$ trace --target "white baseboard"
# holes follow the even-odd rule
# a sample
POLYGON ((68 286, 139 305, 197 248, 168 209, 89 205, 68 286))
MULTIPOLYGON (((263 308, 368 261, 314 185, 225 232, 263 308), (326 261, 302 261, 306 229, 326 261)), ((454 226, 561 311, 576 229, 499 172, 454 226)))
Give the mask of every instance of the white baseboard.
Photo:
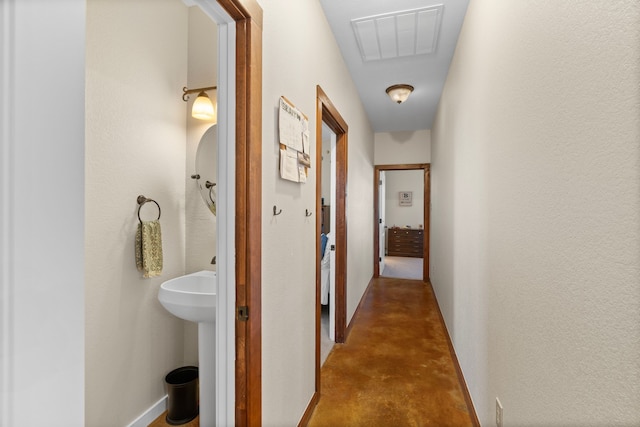
POLYGON ((146 411, 130 424, 126 427, 146 427, 162 414, 166 410, 167 404, 167 395, 162 398, 146 411))

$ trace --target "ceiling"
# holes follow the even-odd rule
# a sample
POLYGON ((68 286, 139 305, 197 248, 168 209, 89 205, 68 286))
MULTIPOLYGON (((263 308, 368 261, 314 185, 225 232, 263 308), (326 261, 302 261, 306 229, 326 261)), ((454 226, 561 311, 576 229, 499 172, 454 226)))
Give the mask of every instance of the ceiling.
POLYGON ((367 113, 374 132, 411 131, 431 128, 469 0, 320 0, 321 4, 367 113), (401 104, 393 103, 385 92, 387 87, 402 83, 412 85, 415 89, 407 101, 401 104))

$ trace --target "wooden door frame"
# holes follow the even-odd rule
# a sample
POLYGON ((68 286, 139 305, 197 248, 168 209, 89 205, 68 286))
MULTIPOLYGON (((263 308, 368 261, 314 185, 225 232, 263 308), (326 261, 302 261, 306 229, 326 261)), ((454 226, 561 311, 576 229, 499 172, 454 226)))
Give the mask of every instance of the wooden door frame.
MULTIPOLYGON (((336 247, 335 264, 335 312, 336 316, 335 327, 335 338, 337 343, 343 343, 346 338, 346 289, 347 267, 347 241, 346 196, 348 159, 348 125, 320 86, 317 86, 316 131, 316 212, 321 212, 322 155, 322 126, 324 122, 336 135, 336 221, 332 226, 335 231, 335 243, 336 247)), ((321 271, 320 267, 321 257, 321 246, 320 242, 321 226, 321 215, 317 214, 316 219, 316 393, 320 393, 320 345, 321 323, 321 271)))
POLYGON ((241 322, 236 314, 235 420, 235 426, 260 426, 262 422, 261 391, 261 264, 262 154, 262 36, 263 12, 256 0, 218 0, 219 4, 236 23, 236 206, 235 225, 236 267, 235 271, 236 285, 236 313, 239 307, 247 306, 249 315, 248 320, 241 322))
POLYGON ((406 164, 384 165, 376 165, 374 168, 374 263, 374 277, 380 277, 379 265, 380 247, 381 246, 379 228, 380 215, 379 208, 379 183, 381 171, 424 170, 424 195, 423 218, 424 229, 423 250, 423 281, 428 283, 429 279, 430 263, 429 264, 430 247, 429 243, 430 237, 430 164, 425 164, 406 164))

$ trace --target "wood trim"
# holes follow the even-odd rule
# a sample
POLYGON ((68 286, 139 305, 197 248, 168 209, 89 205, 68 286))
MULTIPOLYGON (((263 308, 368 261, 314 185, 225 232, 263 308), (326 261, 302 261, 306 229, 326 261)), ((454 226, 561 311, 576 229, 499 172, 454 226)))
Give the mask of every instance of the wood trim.
POLYGON ((317 85, 317 98, 321 103, 323 115, 321 117, 324 122, 333 130, 338 134, 347 134, 348 130, 348 126, 336 108, 321 87, 317 85))
POLYGON ((407 170, 426 169, 430 167, 430 163, 419 163, 415 164, 401 164, 379 165, 374 166, 377 170, 381 171, 382 170, 386 171, 391 170, 407 170))
POLYGON ((424 199, 423 220, 424 227, 423 250, 424 255, 423 260, 423 280, 426 281, 430 280, 430 210, 431 204, 430 193, 430 165, 426 165, 424 172, 424 199))
MULTIPOLYGON (((336 224, 332 224, 336 239, 336 287, 336 331, 335 335, 337 344, 346 340, 346 289, 347 267, 347 234, 346 211, 346 196, 348 156, 348 125, 320 86, 316 86, 316 213, 321 212, 322 152, 322 127, 323 121, 336 135, 336 224)), ((316 364, 315 380, 316 393, 320 393, 321 388, 320 377, 320 350, 321 316, 320 299, 321 285, 320 266, 321 256, 320 251, 321 215, 317 213, 316 218, 316 364)))
POLYGON ((429 258, 430 254, 430 194, 430 164, 407 164, 385 165, 375 165, 374 170, 374 228, 373 232, 374 236, 374 265, 373 278, 380 277, 379 264, 380 235, 379 230, 379 221, 380 217, 379 206, 379 183, 381 171, 404 170, 424 170, 424 195, 423 218, 424 229, 423 254, 423 281, 427 282, 429 280, 430 262, 429 258))
POLYGON ((317 390, 313 395, 299 423, 298 422, 298 427, 303 427, 307 426, 316 407, 320 398, 320 394, 317 390))
POLYGON ((463 393, 468 412, 474 427, 480 427, 480 423, 479 421, 463 375, 449 333, 441 311, 437 299, 433 286, 430 280, 426 284, 430 287, 435 299, 439 319, 443 329, 446 332, 447 342, 451 357, 455 368, 459 383, 463 393))
POLYGON ((217 0, 236 22, 236 225, 235 234, 236 256, 236 306, 249 306, 249 318, 247 322, 235 320, 236 335, 236 382, 235 426, 260 426, 262 422, 261 345, 261 260, 262 154, 261 150, 262 132, 262 10, 256 0, 217 0))
MULTIPOLYGON (((337 138, 336 145, 336 223, 334 227, 336 247, 336 286, 336 309, 336 328, 335 335, 337 343, 344 343, 346 336, 346 289, 347 267, 347 235, 346 212, 346 193, 348 170, 348 125, 321 87, 317 85, 317 109, 320 113, 317 118, 320 123, 320 139, 322 121, 335 133, 337 138)), ((318 175, 317 179, 321 179, 321 163, 317 170, 318 175)), ((317 264, 317 276, 319 273, 319 264, 317 264)), ((320 197, 318 193, 316 203, 320 197)), ((319 251, 319 245, 316 250, 319 251)), ((317 234, 319 237, 319 229, 317 234)))
MULTIPOLYGON (((316 287, 315 322, 315 394, 320 394, 321 348, 321 261, 322 255, 320 250, 321 244, 322 219, 320 213, 322 209, 321 197, 322 195, 322 104, 317 97, 316 108, 316 200, 315 204, 316 220, 316 259, 315 263, 316 267, 316 277, 315 275, 316 287)), ((317 91, 320 91, 318 86, 317 91)))
POLYGON ((218 2, 231 17, 234 21, 252 20, 261 30, 263 27, 263 12, 256 0, 217 0, 218 2))
POLYGON ((380 185, 380 169, 374 166, 374 193, 373 198, 374 208, 373 212, 374 216, 374 226, 373 235, 374 239, 373 252, 374 267, 373 272, 373 277, 376 278, 380 277, 380 228, 379 230, 380 222, 380 207, 379 205, 380 193, 379 189, 380 185))
POLYGON ((248 369, 247 378, 247 426, 259 426, 262 422, 262 412, 261 399, 262 391, 261 372, 262 368, 261 337, 261 285, 262 189, 262 30, 255 21, 251 19, 249 28, 250 44, 249 60, 250 76, 247 87, 248 109, 247 127, 249 136, 247 143, 246 173, 247 179, 247 212, 245 226, 247 268, 247 296, 246 303, 250 311, 249 322, 244 322, 248 328, 247 332, 249 343, 246 353, 248 369))
POLYGON ((347 280, 347 232, 346 209, 346 196, 347 178, 348 174, 347 167, 348 162, 347 151, 348 140, 346 132, 338 135, 336 147, 336 223, 335 227, 336 233, 336 299, 336 319, 335 324, 336 330, 335 335, 336 343, 344 343, 346 339, 346 312, 347 290, 346 286, 347 280))

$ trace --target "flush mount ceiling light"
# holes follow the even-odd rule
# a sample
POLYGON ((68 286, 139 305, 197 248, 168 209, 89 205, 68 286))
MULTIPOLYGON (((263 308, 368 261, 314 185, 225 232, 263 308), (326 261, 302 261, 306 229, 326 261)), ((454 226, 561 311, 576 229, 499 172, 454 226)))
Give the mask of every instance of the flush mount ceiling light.
POLYGON ((192 117, 203 120, 213 121, 214 125, 217 121, 217 110, 209 97, 206 93, 206 91, 217 90, 217 86, 208 87, 195 89, 188 89, 187 87, 183 87, 183 100, 187 102, 191 93, 198 93, 198 95, 192 106, 192 117))
POLYGON ((399 104, 405 102, 414 89, 414 87, 410 85, 404 84, 397 84, 391 86, 386 89, 386 93, 390 96, 391 100, 399 104))

